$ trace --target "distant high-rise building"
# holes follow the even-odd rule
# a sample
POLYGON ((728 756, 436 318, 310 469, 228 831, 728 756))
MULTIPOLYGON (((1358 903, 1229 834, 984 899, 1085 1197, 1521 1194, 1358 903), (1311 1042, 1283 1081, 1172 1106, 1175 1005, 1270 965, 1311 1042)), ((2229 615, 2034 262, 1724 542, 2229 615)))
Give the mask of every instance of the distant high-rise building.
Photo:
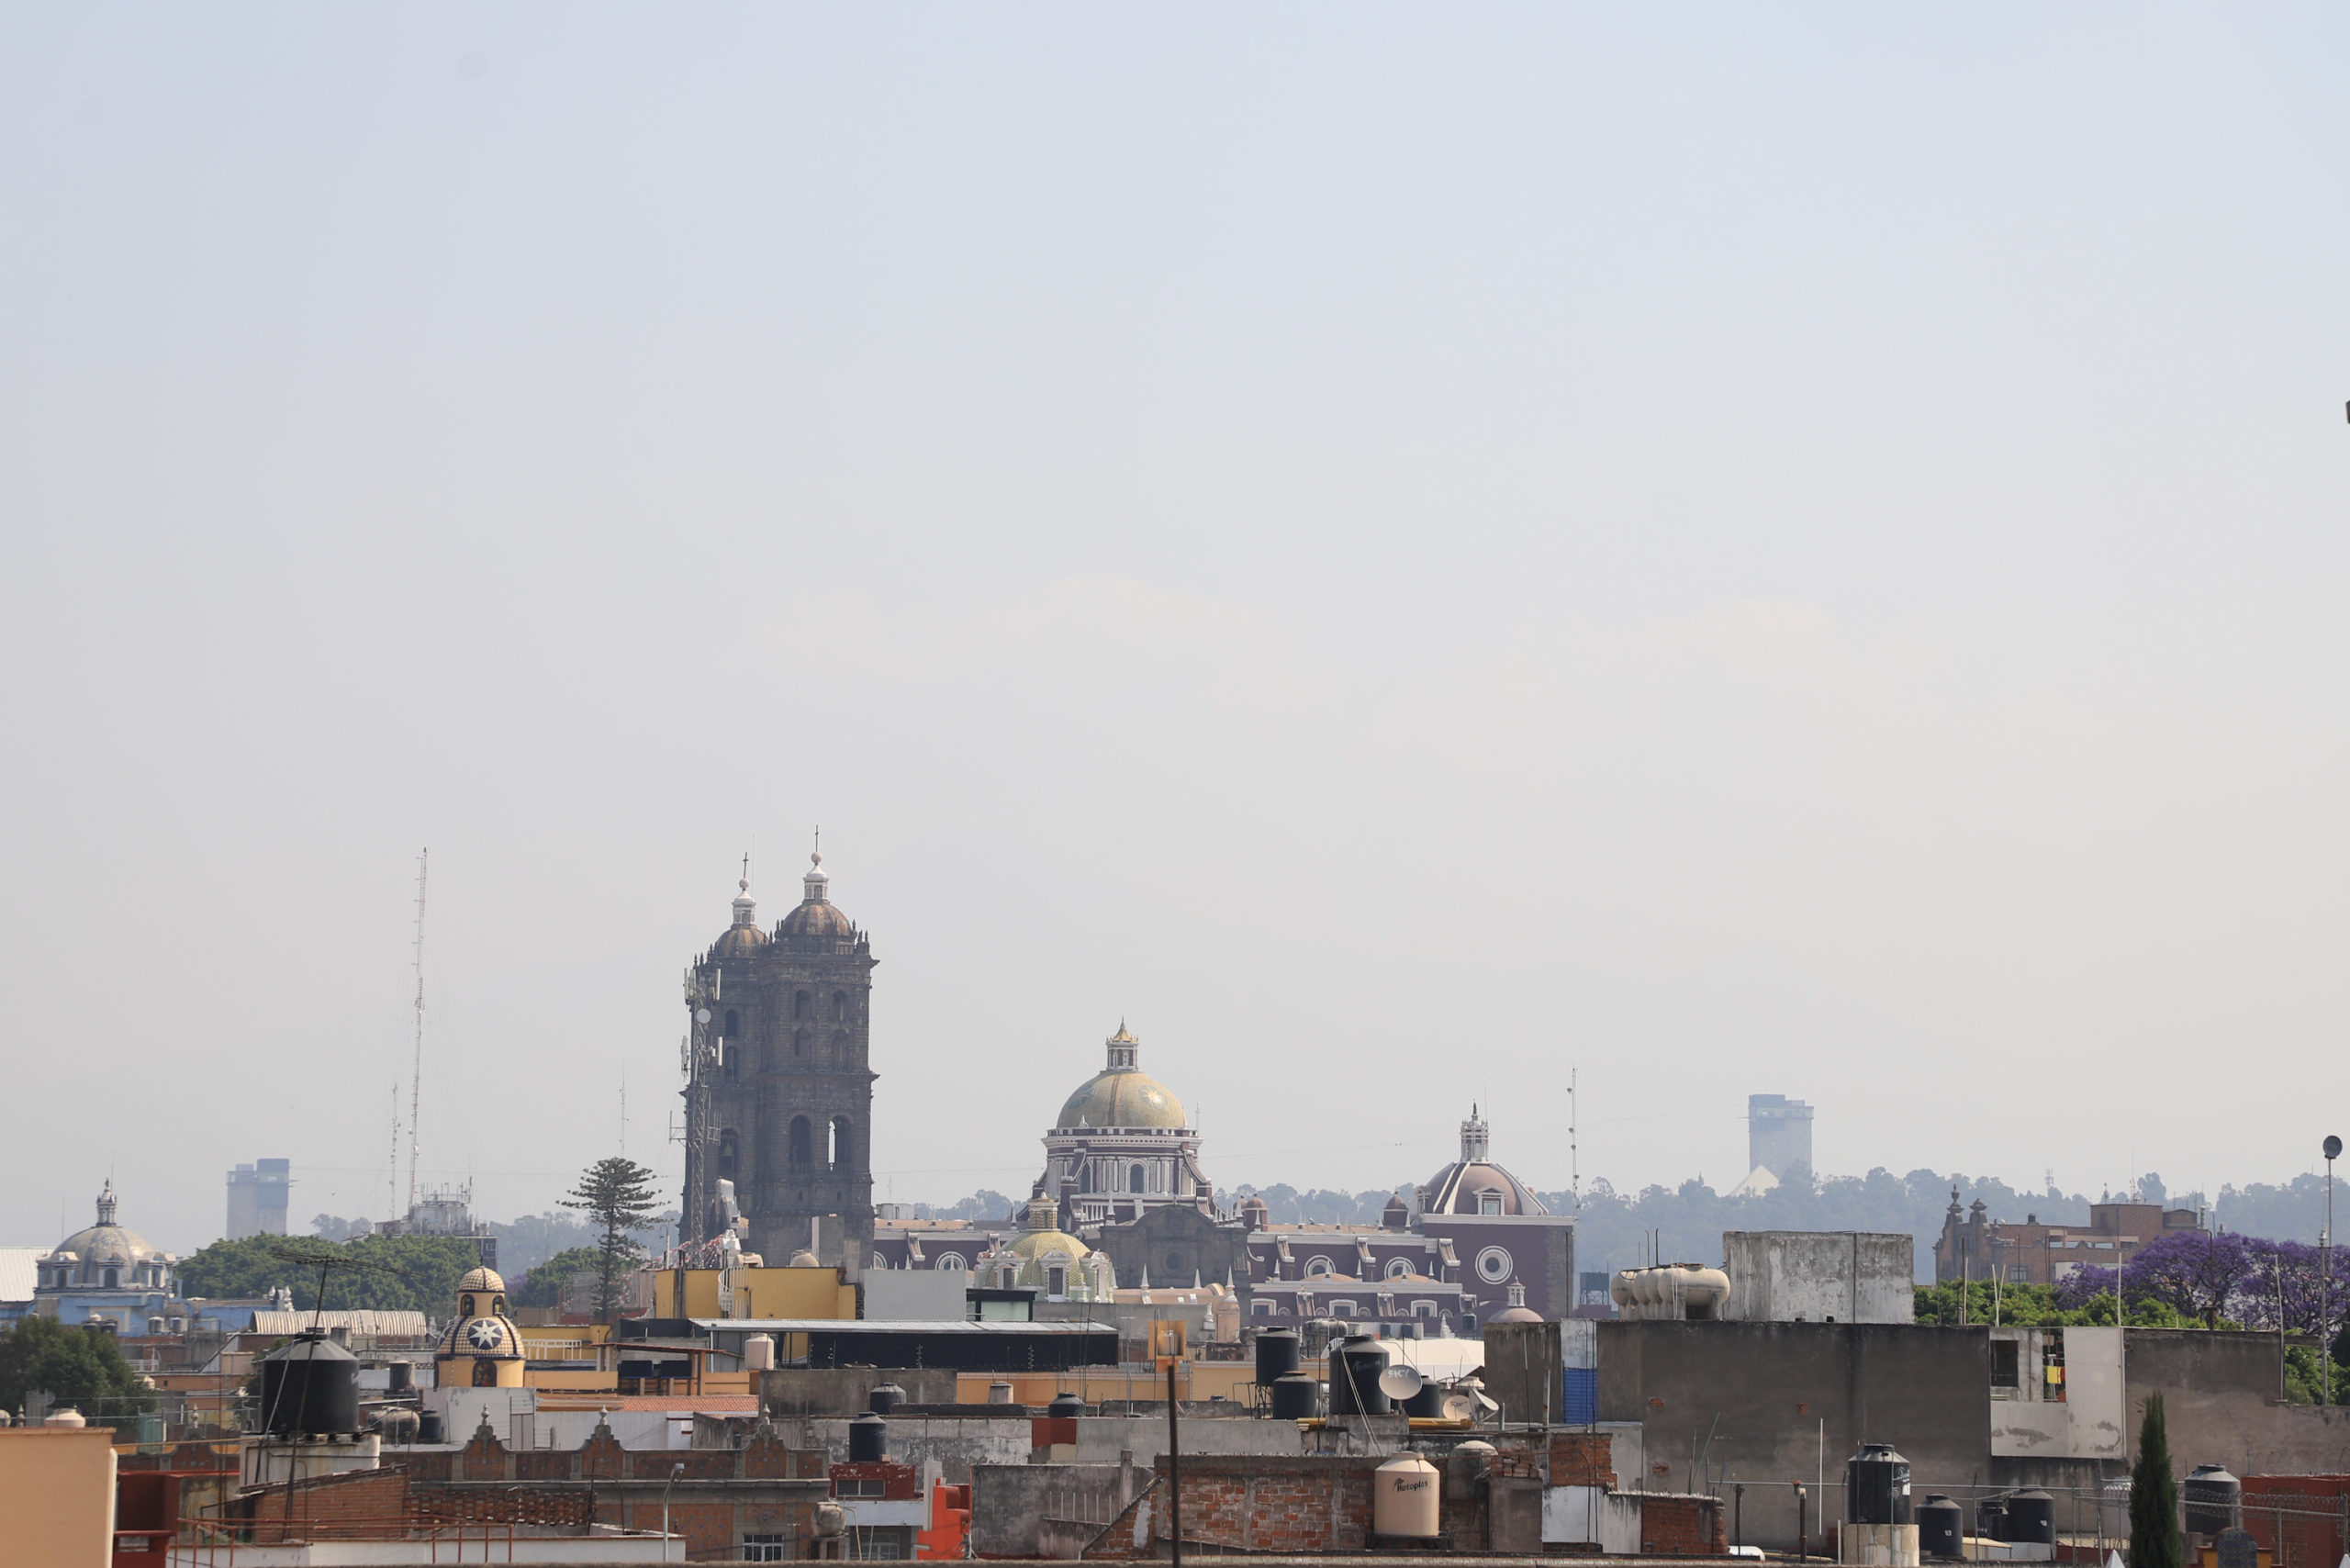
POLYGON ((1812 1123, 1814 1109, 1806 1103, 1778 1094, 1751 1094, 1749 1098, 1750 1147, 1750 1170, 1766 1170, 1779 1182, 1785 1182, 1798 1169, 1807 1172, 1812 1169, 1812 1123))
POLYGON ((237 1240, 259 1235, 286 1235, 290 1181, 290 1161, 285 1159, 262 1159, 252 1163, 240 1164, 227 1174, 227 1239, 237 1240))

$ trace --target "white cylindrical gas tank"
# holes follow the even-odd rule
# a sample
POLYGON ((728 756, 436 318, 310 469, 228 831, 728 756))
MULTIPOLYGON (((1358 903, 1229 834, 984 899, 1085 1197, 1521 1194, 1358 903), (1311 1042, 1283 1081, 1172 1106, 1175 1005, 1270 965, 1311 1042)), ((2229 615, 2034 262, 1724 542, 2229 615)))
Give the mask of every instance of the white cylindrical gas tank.
POLYGON ((1384 1536, 1427 1540, 1439 1536, 1439 1471, 1417 1454, 1400 1454, 1378 1467, 1373 1483, 1373 1532, 1384 1536))
POLYGON ((776 1365, 776 1343, 772 1335, 755 1334, 748 1337, 744 1343, 744 1363, 746 1370, 753 1371, 773 1370, 776 1365))

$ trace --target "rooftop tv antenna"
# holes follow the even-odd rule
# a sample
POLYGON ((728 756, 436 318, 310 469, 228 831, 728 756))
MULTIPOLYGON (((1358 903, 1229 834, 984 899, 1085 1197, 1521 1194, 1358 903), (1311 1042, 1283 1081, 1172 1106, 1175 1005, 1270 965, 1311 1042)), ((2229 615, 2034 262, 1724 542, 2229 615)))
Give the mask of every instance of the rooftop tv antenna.
POLYGON ((1571 1068, 1569 1096, 1570 1101, 1568 1135, 1570 1146, 1571 1188, 1573 1211, 1579 1214, 1580 1208, 1579 1158, 1576 1128, 1578 1096, 1578 1070, 1571 1068))
POLYGON ((420 851, 417 890, 413 964, 416 980, 411 1081, 411 1101, 408 1123, 409 1145, 409 1165, 408 1200, 410 1208, 415 1204, 418 1159, 418 1126, 420 1100, 420 1073, 425 1010, 425 994, 423 963, 424 927, 429 847, 420 851))
POLYGON ((334 1272, 375 1272, 405 1277, 400 1271, 387 1264, 352 1255, 339 1249, 326 1249, 279 1243, 266 1246, 265 1250, 281 1260, 319 1270, 319 1282, 314 1301, 312 1330, 321 1327, 324 1298, 330 1275, 334 1272))

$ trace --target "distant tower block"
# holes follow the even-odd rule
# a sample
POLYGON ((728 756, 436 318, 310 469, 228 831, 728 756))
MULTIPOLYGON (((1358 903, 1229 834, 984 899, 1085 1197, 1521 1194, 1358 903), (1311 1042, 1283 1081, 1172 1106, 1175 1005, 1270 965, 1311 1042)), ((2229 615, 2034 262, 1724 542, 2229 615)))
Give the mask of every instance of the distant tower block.
POLYGON ((1798 1170, 1807 1172, 1812 1170, 1812 1122, 1815 1109, 1806 1103, 1778 1094, 1753 1094, 1749 1097, 1750 1170, 1767 1170, 1782 1182, 1798 1170))
POLYGON ((259 1235, 286 1235, 291 1163, 285 1159, 263 1159, 250 1164, 240 1164, 228 1173, 226 1238, 237 1241, 259 1235))

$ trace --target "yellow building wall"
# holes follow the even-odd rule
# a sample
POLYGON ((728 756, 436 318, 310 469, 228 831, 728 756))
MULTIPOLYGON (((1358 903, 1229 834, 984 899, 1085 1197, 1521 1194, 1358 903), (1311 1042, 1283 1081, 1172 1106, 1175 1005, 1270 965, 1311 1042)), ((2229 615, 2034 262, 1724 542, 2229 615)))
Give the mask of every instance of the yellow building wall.
POLYGON ((5 1560, 51 1568, 108 1568, 112 1555, 117 1467, 111 1428, 91 1427, 83 1428, 30 1428, 0 1429, 0 1537, 5 1537, 5 1560))
POLYGON ((656 1271, 654 1316, 665 1317, 799 1318, 838 1321, 854 1320, 856 1316, 856 1288, 840 1282, 838 1271, 830 1267, 786 1268, 737 1269, 733 1314, 721 1313, 719 1303, 719 1270, 656 1271), (679 1274, 684 1275, 682 1298, 679 1293, 679 1274))

